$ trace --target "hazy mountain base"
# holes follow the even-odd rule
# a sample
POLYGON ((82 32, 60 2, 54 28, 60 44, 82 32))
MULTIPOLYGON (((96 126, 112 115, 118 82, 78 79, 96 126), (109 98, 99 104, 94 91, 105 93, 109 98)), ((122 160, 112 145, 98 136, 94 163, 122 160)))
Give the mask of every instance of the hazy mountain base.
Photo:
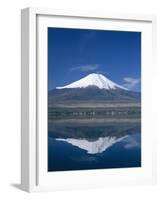
POLYGON ((91 120, 87 119, 89 120, 81 120, 83 121, 77 120, 68 120, 68 122, 61 120, 54 123, 52 123, 52 122, 48 124, 49 134, 50 137, 77 138, 84 138, 88 139, 93 140, 97 139, 99 137, 114 136, 118 137, 126 135, 130 133, 131 134, 137 132, 135 131, 140 132, 140 120, 127 120, 113 121, 100 120, 91 120))
POLYGON ((107 103, 109 102, 116 103, 139 103, 141 100, 141 94, 138 92, 129 91, 125 90, 119 89, 112 90, 100 89, 96 87, 92 86, 93 87, 81 88, 64 89, 58 90, 60 89, 54 89, 48 92, 48 102, 49 106, 55 104, 59 102, 66 104, 71 102, 76 103, 86 102, 86 103, 94 101, 93 102, 95 103, 103 101, 107 103))
POLYGON ((140 106, 141 98, 141 94, 137 92, 129 91, 121 89, 112 89, 110 90, 102 89, 92 86, 93 87, 81 88, 63 89, 59 90, 58 88, 48 92, 48 120, 71 119, 90 119, 94 118, 101 119, 99 118, 112 119, 122 119, 141 118, 141 104, 140 106))

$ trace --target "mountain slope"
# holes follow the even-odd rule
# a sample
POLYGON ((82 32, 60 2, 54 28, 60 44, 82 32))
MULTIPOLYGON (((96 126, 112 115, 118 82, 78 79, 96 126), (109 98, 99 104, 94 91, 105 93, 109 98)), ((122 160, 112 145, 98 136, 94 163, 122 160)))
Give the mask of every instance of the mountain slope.
POLYGON ((55 89, 49 92, 49 103, 59 102, 66 101, 114 101, 118 102, 122 101, 133 102, 140 101, 140 93, 118 89, 116 90, 110 90, 100 89, 96 87, 86 87, 88 88, 63 89, 59 90, 55 89))
POLYGON ((91 74, 90 74, 83 78, 68 85, 62 87, 58 87, 55 89, 59 89, 76 88, 85 88, 90 86, 94 86, 99 88, 100 89, 122 89, 127 90, 127 89, 115 83, 104 76, 105 75, 93 73, 91 74))
POLYGON ((101 137, 99 138, 95 141, 89 141, 85 139, 81 139, 69 138, 66 139, 62 138, 58 138, 55 140, 60 141, 61 141, 69 143, 80 148, 81 149, 86 150, 88 154, 96 154, 104 152, 104 151, 114 145, 114 144, 119 142, 125 139, 128 136, 124 136, 119 138, 113 137, 101 137))
POLYGON ((49 90, 48 101, 49 105, 51 104, 60 103, 75 102, 73 103, 86 102, 91 102, 89 101, 95 102, 99 102, 103 101, 110 102, 140 102, 141 95, 137 92, 131 91, 128 90, 108 79, 104 76, 100 74, 91 74, 77 81, 65 86, 61 87, 57 87, 57 88, 50 91, 49 90))

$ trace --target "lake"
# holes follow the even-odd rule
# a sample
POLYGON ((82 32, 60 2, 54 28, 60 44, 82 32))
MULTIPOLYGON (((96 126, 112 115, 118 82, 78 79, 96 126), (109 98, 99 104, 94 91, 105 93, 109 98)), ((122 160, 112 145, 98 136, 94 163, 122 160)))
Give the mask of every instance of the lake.
POLYGON ((55 121, 49 121, 48 126, 48 171, 55 171, 78 170, 97 169, 118 168, 141 167, 141 132, 140 121, 135 120, 127 121, 113 121, 97 120, 93 121, 87 121, 80 122, 80 120, 70 121, 61 120, 55 121))

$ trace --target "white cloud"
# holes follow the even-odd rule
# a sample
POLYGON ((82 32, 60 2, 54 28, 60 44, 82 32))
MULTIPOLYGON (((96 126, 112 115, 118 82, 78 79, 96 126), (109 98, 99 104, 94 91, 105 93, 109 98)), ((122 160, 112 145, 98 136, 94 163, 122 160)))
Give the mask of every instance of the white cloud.
POLYGON ((124 80, 125 84, 124 82, 123 87, 124 87, 128 89, 132 89, 137 85, 140 83, 140 79, 141 78, 137 79, 130 77, 125 77, 124 80))
POLYGON ((138 141, 130 136, 125 139, 126 145, 125 143, 124 148, 128 149, 137 148, 135 147, 140 148, 141 144, 140 141, 138 141))
POLYGON ((78 71, 87 72, 96 70, 101 66, 98 64, 92 64, 90 65, 83 65, 70 68, 71 73, 73 71, 78 71))

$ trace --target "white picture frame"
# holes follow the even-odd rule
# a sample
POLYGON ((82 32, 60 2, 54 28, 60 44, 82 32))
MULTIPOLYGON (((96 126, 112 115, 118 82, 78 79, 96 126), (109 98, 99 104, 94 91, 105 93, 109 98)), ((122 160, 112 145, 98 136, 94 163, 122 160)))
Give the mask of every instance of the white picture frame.
POLYGON ((152 103, 150 98, 151 94, 147 92, 147 89, 151 87, 152 81, 150 78, 152 75, 152 71, 155 66, 156 31, 156 21, 155 16, 149 15, 112 14, 111 13, 75 11, 67 11, 39 8, 26 8, 22 10, 21 21, 21 45, 22 49, 21 58, 21 64, 22 68, 21 73, 21 188, 26 191, 30 192, 39 191, 51 191, 64 189, 85 188, 107 187, 112 185, 133 184, 151 184, 156 182, 156 169, 155 134, 150 135, 154 118, 151 115, 152 103), (46 45, 45 33, 46 27, 54 25, 60 27, 87 27, 93 29, 97 26, 97 29, 108 29, 109 23, 106 28, 106 21, 110 21, 110 28, 115 30, 138 30, 143 32, 143 47, 146 46, 149 48, 143 48, 142 57, 143 66, 142 71, 142 85, 144 92, 142 98, 143 111, 142 118, 143 124, 141 129, 148 134, 143 134, 143 157, 145 165, 139 169, 120 169, 90 170, 63 172, 55 172, 49 176, 45 168, 47 156, 46 141, 47 134, 43 131, 46 130, 47 112, 45 105, 47 104, 46 90, 47 86, 47 65, 46 60, 47 54, 43 54, 47 50, 46 45), (39 43, 40 38, 43 42, 39 43))

